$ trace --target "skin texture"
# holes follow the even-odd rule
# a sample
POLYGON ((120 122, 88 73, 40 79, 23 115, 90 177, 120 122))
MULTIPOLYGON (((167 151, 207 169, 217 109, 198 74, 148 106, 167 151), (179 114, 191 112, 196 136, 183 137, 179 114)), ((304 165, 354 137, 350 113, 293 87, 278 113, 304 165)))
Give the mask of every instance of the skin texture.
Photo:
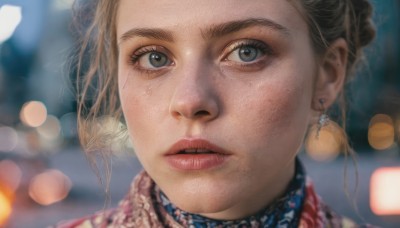
POLYGON ((119 92, 124 115, 135 151, 144 168, 173 203, 184 210, 217 219, 238 219, 255 213, 265 207, 284 192, 294 173, 294 159, 301 145, 312 116, 321 108, 318 99, 323 98, 327 107, 333 102, 343 83, 347 54, 346 43, 342 40, 337 40, 325 56, 315 56, 310 39, 307 24, 289 1, 275 0, 225 0, 181 1, 161 0, 155 1, 121 0, 117 18, 117 35, 119 51, 118 70, 119 92), (167 163, 164 155, 173 144, 183 138, 205 139, 231 153, 226 162, 215 168, 205 170, 182 172, 173 168, 167 163), (271 20, 280 26, 255 25, 222 35, 217 33, 209 34, 219 25, 234 21, 243 21, 252 18, 271 20), (267 51, 259 52, 255 61, 248 63, 241 61, 237 54, 236 44, 253 39, 269 47, 267 51), (161 52, 170 59, 165 66, 153 68, 143 50, 161 52), (132 61, 132 55, 140 56, 132 61))

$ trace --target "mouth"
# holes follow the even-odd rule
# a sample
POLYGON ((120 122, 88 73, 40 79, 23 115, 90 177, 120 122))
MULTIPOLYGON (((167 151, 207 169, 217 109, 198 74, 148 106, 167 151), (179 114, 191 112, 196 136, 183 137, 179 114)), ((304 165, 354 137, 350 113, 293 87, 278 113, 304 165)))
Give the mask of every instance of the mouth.
POLYGON ((228 159, 231 153, 205 140, 199 139, 183 139, 174 144, 166 153, 166 159, 172 168, 182 171, 191 171, 205 170, 214 168, 222 166, 228 159))
POLYGON ((165 155, 167 156, 181 154, 190 154, 194 155, 199 154, 216 154, 227 155, 231 154, 231 153, 220 147, 215 145, 210 142, 206 140, 200 139, 182 139, 172 145, 172 147, 167 151, 165 155))

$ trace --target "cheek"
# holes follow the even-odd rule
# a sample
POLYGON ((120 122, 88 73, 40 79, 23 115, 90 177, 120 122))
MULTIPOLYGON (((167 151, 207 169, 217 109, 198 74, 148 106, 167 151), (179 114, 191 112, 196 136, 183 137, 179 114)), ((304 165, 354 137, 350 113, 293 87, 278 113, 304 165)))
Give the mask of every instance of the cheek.
POLYGON ((303 88, 297 86, 293 87, 287 86, 276 86, 268 89, 268 93, 272 95, 265 95, 270 98, 264 100, 261 107, 265 107, 260 113, 266 117, 264 121, 271 124, 274 123, 280 125, 284 128, 286 128, 300 120, 304 122, 304 117, 307 113, 309 109, 308 104, 307 106, 308 97, 303 88))
POLYGON ((309 121, 311 94, 311 85, 301 82, 296 82, 292 80, 284 80, 279 82, 267 83, 259 87, 251 97, 242 99, 248 100, 240 105, 241 115, 246 120, 241 122, 246 124, 241 129, 247 129, 245 134, 246 140, 254 145, 258 145, 255 151, 268 149, 273 151, 288 150, 285 152, 296 150, 300 145, 303 139, 309 121), (288 142, 292 143, 289 146, 288 142))
POLYGON ((146 137, 148 128, 144 127, 153 122, 152 117, 153 113, 157 113, 157 111, 152 111, 152 110, 158 108, 149 101, 149 97, 151 97, 152 92, 152 88, 148 86, 138 87, 134 81, 129 74, 124 74, 120 73, 119 79, 120 85, 119 90, 119 94, 124 117, 135 148, 138 141, 143 142, 149 139, 146 137))
POLYGON ((138 79, 136 76, 128 73, 128 79, 123 75, 120 76, 121 80, 119 81, 125 83, 125 85, 121 84, 119 91, 122 109, 132 143, 135 151, 142 163, 147 163, 143 160, 148 151, 157 151, 160 149, 155 142, 156 139, 162 146, 169 137, 166 137, 165 126, 167 123, 169 98, 171 93, 170 88, 163 85, 163 81, 150 81, 138 79))
MULTIPOLYGON (((143 122, 139 121, 135 121, 139 119, 141 114, 139 113, 138 112, 136 107, 140 107, 141 103, 139 99, 137 99, 137 96, 133 96, 131 92, 127 90, 123 89, 120 88, 120 96, 121 104, 125 120, 126 121, 129 132, 132 139, 136 138, 136 134, 140 132, 133 131, 135 130, 133 129, 138 129, 143 122)), ((132 140, 133 144, 137 140, 132 140)))

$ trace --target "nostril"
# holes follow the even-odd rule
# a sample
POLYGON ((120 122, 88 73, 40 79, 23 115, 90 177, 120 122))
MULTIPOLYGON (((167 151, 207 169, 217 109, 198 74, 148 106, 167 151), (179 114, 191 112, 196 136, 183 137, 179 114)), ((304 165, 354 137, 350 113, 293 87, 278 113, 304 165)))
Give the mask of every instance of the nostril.
POLYGON ((195 114, 195 116, 206 116, 211 114, 207 111, 205 110, 199 110, 201 111, 197 111, 195 114))

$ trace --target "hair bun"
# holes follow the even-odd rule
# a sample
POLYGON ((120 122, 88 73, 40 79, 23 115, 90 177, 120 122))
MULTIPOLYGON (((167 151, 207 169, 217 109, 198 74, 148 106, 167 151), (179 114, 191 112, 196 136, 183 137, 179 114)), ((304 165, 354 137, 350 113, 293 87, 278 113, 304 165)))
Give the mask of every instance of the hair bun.
POLYGON ((368 0, 348 0, 352 6, 352 13, 354 18, 353 25, 357 35, 356 36, 354 41, 357 46, 365 46, 369 44, 374 38, 376 33, 374 26, 372 22, 372 16, 373 8, 371 4, 368 0))

